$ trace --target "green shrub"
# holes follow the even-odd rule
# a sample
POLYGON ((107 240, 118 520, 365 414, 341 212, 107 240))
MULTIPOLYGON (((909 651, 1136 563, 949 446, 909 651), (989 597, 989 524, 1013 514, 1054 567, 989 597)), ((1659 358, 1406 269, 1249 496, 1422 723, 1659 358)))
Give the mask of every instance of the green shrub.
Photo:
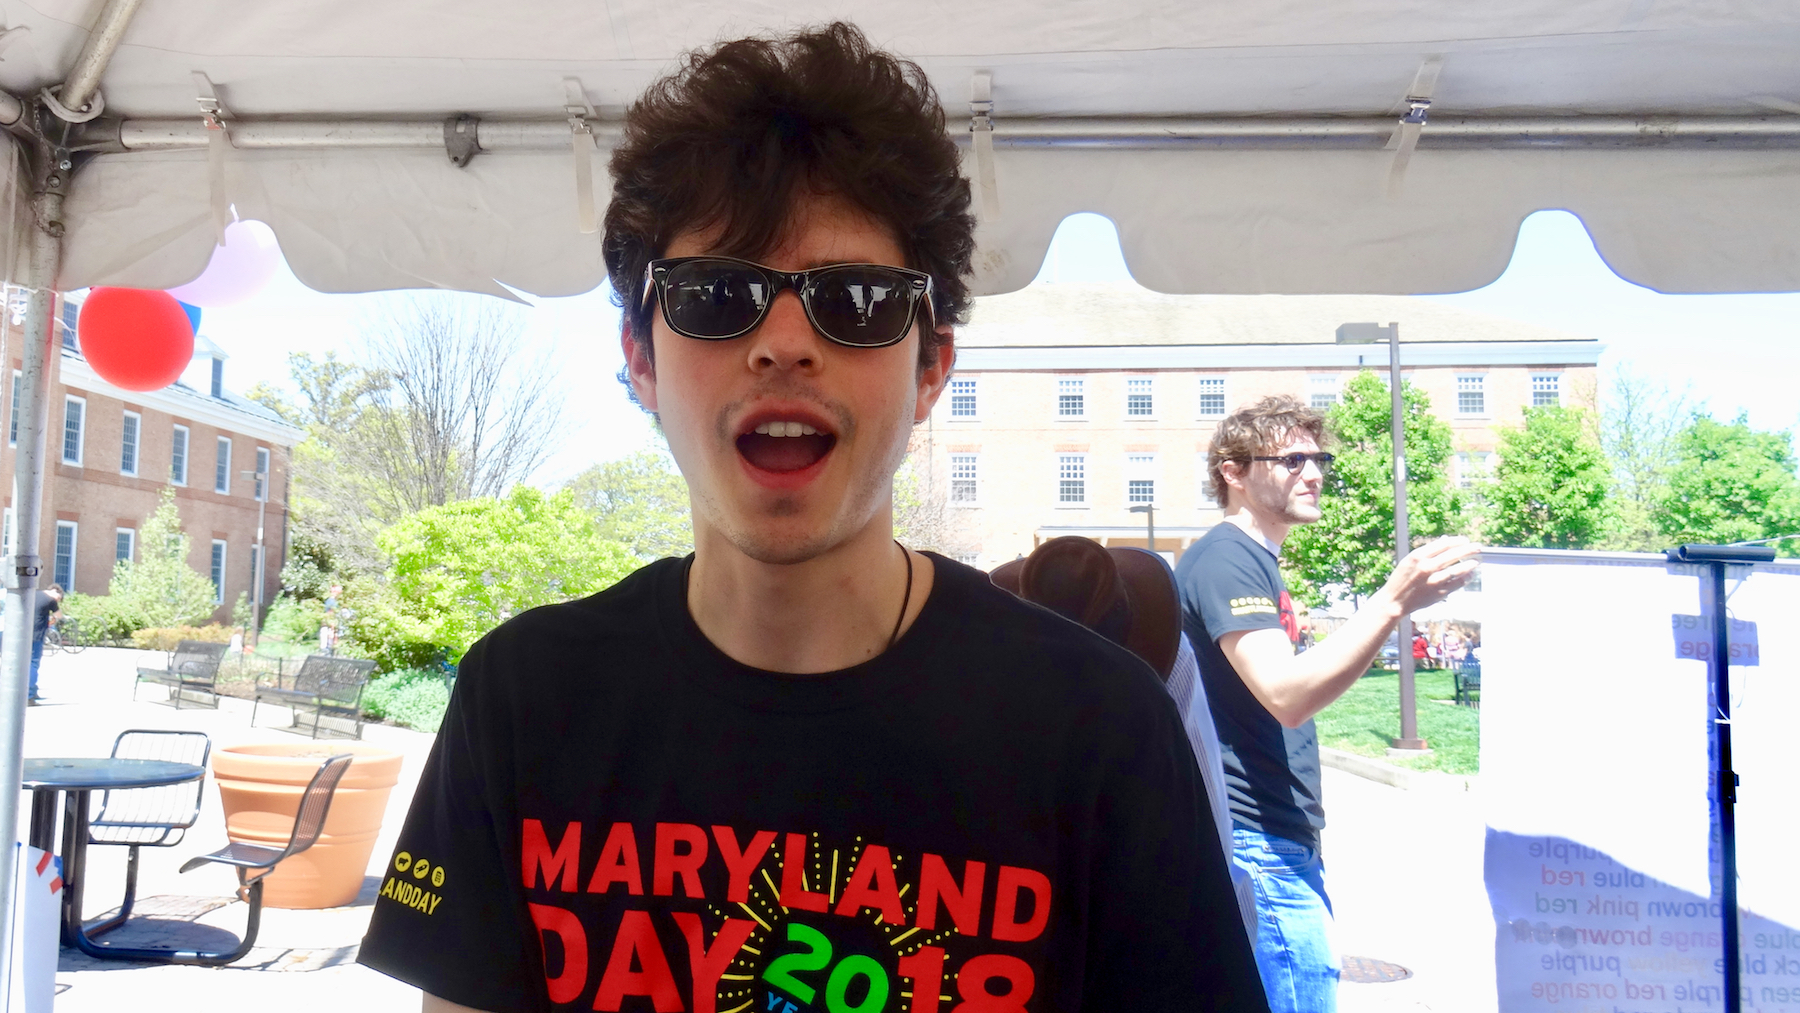
POLYGON ((85 643, 126 643, 140 624, 138 613, 122 602, 106 595, 89 595, 71 593, 66 595, 60 606, 62 613, 69 618, 78 621, 85 643))
POLYGON ((217 643, 229 643, 237 629, 214 622, 203 627, 179 626, 135 630, 130 635, 132 646, 142 650, 174 651, 181 640, 190 640, 217 643))
POLYGON ((269 606, 264 622, 263 631, 267 636, 298 645, 310 641, 316 650, 317 637, 324 613, 323 603, 315 599, 300 599, 284 593, 269 606))
POLYGON ((449 691, 439 673, 417 668, 398 669, 372 681, 365 688, 362 700, 363 710, 373 718, 390 720, 406 727, 434 733, 439 730, 449 699, 449 691))
POLYGON ((396 672, 408 669, 430 669, 444 654, 443 648, 427 640, 427 630, 421 622, 406 613, 394 588, 383 579, 361 576, 345 582, 338 613, 341 652, 376 660, 379 672, 396 672))

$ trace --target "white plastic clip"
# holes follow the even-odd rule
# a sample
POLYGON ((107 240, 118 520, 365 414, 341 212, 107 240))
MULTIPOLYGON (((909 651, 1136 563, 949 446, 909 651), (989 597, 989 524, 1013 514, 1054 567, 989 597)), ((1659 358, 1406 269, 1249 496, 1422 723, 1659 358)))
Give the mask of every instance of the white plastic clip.
POLYGON ((565 110, 571 130, 574 161, 578 224, 581 234, 591 234, 598 231, 592 168, 592 156, 596 146, 596 139, 589 121, 595 114, 585 95, 585 90, 579 79, 571 77, 562 79, 565 92, 565 110))
POLYGON ((230 143, 228 129, 229 111, 217 95, 213 84, 205 72, 193 71, 192 75, 203 122, 207 129, 210 201, 216 230, 216 244, 225 245, 225 228, 235 220, 231 207, 225 183, 225 155, 230 143))
POLYGON ((991 74, 984 71, 973 74, 970 106, 971 116, 970 128, 977 175, 978 217, 989 222, 1000 218, 1000 209, 994 165, 991 74))
POLYGON ((1395 152, 1388 177, 1387 191, 1390 198, 1397 197, 1402 189, 1407 168, 1427 120, 1432 97, 1442 66, 1443 56, 1434 54, 1423 61, 1397 111, 1402 113, 1397 126, 1385 147, 1395 152))

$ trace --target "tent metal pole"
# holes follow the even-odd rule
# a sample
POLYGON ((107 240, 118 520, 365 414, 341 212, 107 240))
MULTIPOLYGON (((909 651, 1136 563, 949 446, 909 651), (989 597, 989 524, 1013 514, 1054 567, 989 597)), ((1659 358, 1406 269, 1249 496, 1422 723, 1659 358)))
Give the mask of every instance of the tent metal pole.
MULTIPOLYGON (((43 480, 50 395, 50 357, 55 346, 55 281, 60 265, 62 192, 50 190, 38 193, 30 204, 34 219, 27 231, 30 246, 13 287, 23 290, 26 306, 22 331, 19 425, 12 492, 14 553, 5 571, 4 637, 0 637, 0 785, 14 785, 13 790, 0 790, 0 827, 6 830, 9 857, 17 851, 22 775, 23 729, 27 699, 35 599, 39 583, 39 556, 43 480)), ((12 926, 15 917, 14 872, 9 861, 0 875, 0 926, 12 926)), ((0 931, 0 997, 10 995, 13 964, 11 931, 0 931)))
POLYGON ((142 0, 108 0, 62 86, 59 99, 66 108, 82 110, 98 91, 101 78, 113 55, 122 41, 125 31, 142 0))
MULTIPOLYGON (((1041 118, 995 118, 993 140, 1000 147, 1107 148, 1124 149, 1199 148, 1234 150, 1382 150, 1398 122, 1388 117, 1041 118)), ((1434 117, 1419 139, 1420 148, 1445 150, 1698 148, 1723 149, 1800 147, 1800 115, 1684 117, 1648 116, 1434 117)), ((237 149, 336 149, 340 148, 445 150, 445 118, 363 119, 285 117, 233 119, 230 142, 237 149)), ((206 128, 198 118, 102 118, 77 130, 80 149, 102 153, 195 149, 207 146, 206 128)), ((479 151, 565 151, 569 144, 569 125, 566 118, 464 118, 474 128, 479 151)), ((602 148, 616 143, 621 128, 617 121, 592 121, 592 129, 602 148)), ((4 101, 0 99, 0 125, 7 123, 4 101)), ((967 132, 953 131, 953 138, 966 143, 967 132)))
MULTIPOLYGON (((19 422, 13 481, 14 551, 10 565, 0 561, 5 587, 4 636, 0 638, 0 819, 10 856, 21 855, 18 830, 23 764, 23 729, 28 692, 34 611, 40 574, 39 548, 51 387, 51 356, 57 353, 55 309, 65 230, 63 211, 76 166, 68 142, 72 124, 52 120, 33 103, 21 103, 17 120, 10 125, 30 173, 31 195, 26 257, 9 266, 21 276, 7 279, 25 295, 18 416, 19 422)), ((97 99, 99 82, 141 0, 108 0, 62 87, 58 102, 44 104, 80 111, 97 99)), ((15 868, 0 862, 0 1004, 10 1004, 14 958, 11 927, 16 918, 15 868)), ((4 197, 18 203, 22 197, 15 189, 4 197)), ((12 108, 0 101, 0 121, 12 108)))

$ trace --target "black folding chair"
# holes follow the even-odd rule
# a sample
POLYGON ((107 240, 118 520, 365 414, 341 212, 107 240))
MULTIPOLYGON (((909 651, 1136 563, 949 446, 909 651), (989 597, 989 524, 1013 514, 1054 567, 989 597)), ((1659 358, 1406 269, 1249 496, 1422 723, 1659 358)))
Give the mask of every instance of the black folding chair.
MULTIPOLYGON (((123 924, 130 915, 135 901, 140 847, 169 847, 180 843, 199 816, 206 783, 204 777, 190 784, 102 792, 98 811, 89 821, 89 843, 129 847, 124 898, 115 917, 85 928, 89 936, 102 934, 123 924)), ((111 757, 171 761, 206 767, 210 754, 210 739, 203 732, 133 729, 121 733, 115 741, 111 757)))
POLYGON ((249 904, 246 932, 235 948, 229 951, 180 950, 165 948, 130 948, 91 943, 78 938, 82 951, 98 957, 168 963, 220 966, 235 962, 251 951, 260 927, 263 879, 281 860, 303 852, 314 844, 322 832, 335 790, 355 755, 346 753, 324 760, 302 795, 289 843, 280 849, 245 843, 234 842, 217 851, 188 860, 179 870, 184 873, 213 862, 237 867, 240 885, 238 895, 249 904))

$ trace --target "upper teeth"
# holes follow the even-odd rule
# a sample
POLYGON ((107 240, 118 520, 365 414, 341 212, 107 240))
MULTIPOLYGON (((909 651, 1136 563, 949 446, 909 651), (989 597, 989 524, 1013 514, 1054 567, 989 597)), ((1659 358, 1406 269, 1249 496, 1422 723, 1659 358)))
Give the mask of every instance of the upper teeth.
POLYGON ((777 421, 762 423, 756 427, 755 432, 759 434, 778 437, 791 437, 817 435, 817 430, 812 426, 793 421, 777 421))

